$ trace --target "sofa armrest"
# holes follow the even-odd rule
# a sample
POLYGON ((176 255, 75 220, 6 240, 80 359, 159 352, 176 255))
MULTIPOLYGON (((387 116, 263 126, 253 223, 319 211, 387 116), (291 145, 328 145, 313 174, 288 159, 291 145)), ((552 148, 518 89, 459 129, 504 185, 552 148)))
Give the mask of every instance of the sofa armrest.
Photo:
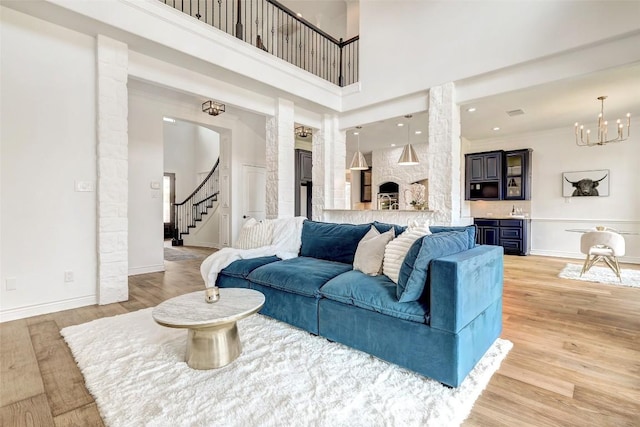
POLYGON ((430 327, 456 333, 480 314, 495 301, 502 298, 503 282, 503 255, 504 249, 500 246, 479 245, 471 249, 448 256, 433 260, 430 269, 431 273, 430 296, 430 327))

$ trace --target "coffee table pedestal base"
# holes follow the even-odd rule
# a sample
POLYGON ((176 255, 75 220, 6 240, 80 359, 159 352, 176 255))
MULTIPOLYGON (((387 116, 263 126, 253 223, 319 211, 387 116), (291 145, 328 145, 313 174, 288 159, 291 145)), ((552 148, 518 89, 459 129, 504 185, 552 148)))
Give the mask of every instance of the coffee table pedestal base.
POLYGON ((223 367, 235 360, 242 352, 241 342, 239 336, 236 322, 228 323, 209 328, 189 329, 186 354, 186 361, 189 367, 200 370, 204 370, 223 367))

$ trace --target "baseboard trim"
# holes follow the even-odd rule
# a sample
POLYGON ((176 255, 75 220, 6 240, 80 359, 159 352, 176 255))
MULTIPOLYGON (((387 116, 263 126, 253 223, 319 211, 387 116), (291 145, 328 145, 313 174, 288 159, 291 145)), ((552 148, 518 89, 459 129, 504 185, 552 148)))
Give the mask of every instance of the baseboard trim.
MULTIPOLYGON (((581 253, 570 252, 566 252, 550 250, 536 250, 532 249, 530 252, 531 255, 547 256, 552 257, 568 258, 584 260, 585 256, 581 253)), ((640 257, 635 257, 625 256, 623 257, 619 257, 619 262, 635 264, 640 264, 640 257)))
POLYGON ((47 303, 9 309, 0 311, 0 323, 45 314, 57 312, 97 304, 97 294, 88 296, 47 303))
POLYGON ((149 273, 160 272, 166 271, 165 270, 164 264, 158 264, 156 265, 145 266, 139 267, 129 268, 128 272, 128 276, 130 276, 149 273))

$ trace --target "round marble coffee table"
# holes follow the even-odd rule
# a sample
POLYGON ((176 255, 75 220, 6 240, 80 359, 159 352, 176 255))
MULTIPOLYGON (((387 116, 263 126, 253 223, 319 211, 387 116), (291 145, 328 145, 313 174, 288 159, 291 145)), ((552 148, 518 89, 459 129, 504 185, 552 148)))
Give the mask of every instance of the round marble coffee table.
POLYGON ((241 354, 242 349, 236 322, 257 312, 261 309, 265 301, 264 295, 256 290, 237 288, 220 288, 220 299, 214 303, 206 303, 204 290, 182 295, 165 301, 154 308, 151 314, 157 323, 167 327, 188 329, 188 339, 185 359, 189 367, 202 370, 222 367, 232 362, 241 354))

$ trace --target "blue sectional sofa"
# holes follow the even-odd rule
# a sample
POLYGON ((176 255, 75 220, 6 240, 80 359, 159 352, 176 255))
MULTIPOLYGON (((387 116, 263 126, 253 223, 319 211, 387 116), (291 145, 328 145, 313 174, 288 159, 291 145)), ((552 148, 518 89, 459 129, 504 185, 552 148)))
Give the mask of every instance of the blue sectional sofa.
MULTIPOLYGON (((419 373, 453 387, 457 387, 498 337, 502 327, 503 247, 475 245, 475 227, 430 227, 432 233, 441 239, 434 244, 440 248, 447 240, 464 238, 467 246, 460 251, 436 258, 421 265, 418 259, 413 266, 425 279, 424 290, 417 301, 398 302, 398 285, 384 275, 370 276, 352 268, 357 245, 373 224, 381 233, 394 227, 396 235, 404 232, 404 227, 379 223, 356 225, 304 221, 301 250, 297 258, 281 260, 275 256, 235 261, 219 273, 216 285, 220 287, 243 287, 258 290, 264 294, 266 301, 261 313, 333 341, 338 342, 419 373)), ((408 268, 406 258, 402 270, 408 268)))

